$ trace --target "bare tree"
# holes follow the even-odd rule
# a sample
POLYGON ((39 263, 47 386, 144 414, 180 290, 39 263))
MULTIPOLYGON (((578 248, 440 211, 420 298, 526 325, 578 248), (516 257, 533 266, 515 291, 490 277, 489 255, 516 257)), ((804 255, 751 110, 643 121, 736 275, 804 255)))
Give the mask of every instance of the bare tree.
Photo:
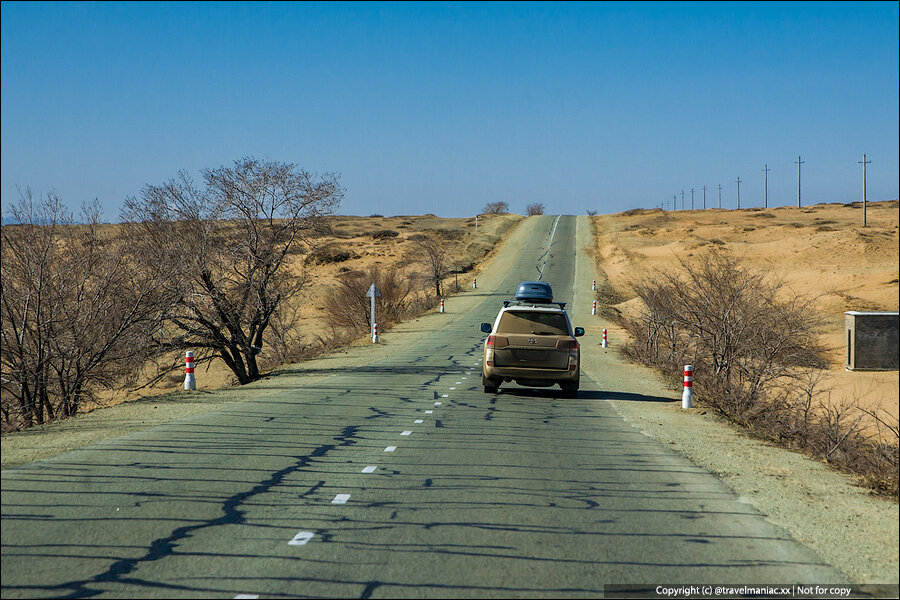
POLYGON ((234 162, 233 166, 202 170, 205 187, 197 188, 186 172, 160 186, 147 185, 139 197, 127 198, 123 216, 135 256, 147 270, 163 277, 157 265, 178 265, 177 274, 165 283, 176 299, 167 317, 168 327, 155 340, 158 349, 200 348, 199 362, 221 358, 242 385, 260 378, 257 356, 264 346, 266 332, 285 304, 299 292, 305 281, 304 276, 289 271, 289 256, 296 245, 308 243, 322 227, 322 217, 332 212, 344 195, 337 175, 327 174, 318 179, 294 165, 246 158, 234 162))
POLYGON ((431 231, 411 236, 409 240, 414 242, 416 250, 419 254, 418 258, 425 264, 427 271, 427 279, 434 286, 436 297, 443 298, 443 279, 450 274, 450 257, 454 256, 458 245, 457 241, 436 231, 431 231))
POLYGON ((125 383, 143 365, 148 336, 159 327, 161 310, 171 299, 128 260, 123 239, 100 227, 98 203, 83 208, 79 226, 54 193, 37 202, 28 190, 12 210, 16 224, 2 227, 2 362, 3 416, 7 425, 17 428, 75 415, 99 388, 125 383))
POLYGON ((542 215, 544 214, 544 208, 543 204, 539 203, 533 203, 526 207, 527 216, 531 216, 542 215))
POLYGON ((384 271, 375 264, 365 272, 351 271, 338 275, 337 286, 330 291, 325 300, 326 322, 334 329, 342 328, 357 333, 370 330, 370 299, 365 295, 373 282, 381 294, 376 300, 376 318, 381 330, 415 313, 418 308, 414 279, 405 273, 399 273, 395 270, 384 271))
POLYGON ((508 203, 499 201, 486 204, 482 211, 482 214, 506 214, 509 212, 508 203))

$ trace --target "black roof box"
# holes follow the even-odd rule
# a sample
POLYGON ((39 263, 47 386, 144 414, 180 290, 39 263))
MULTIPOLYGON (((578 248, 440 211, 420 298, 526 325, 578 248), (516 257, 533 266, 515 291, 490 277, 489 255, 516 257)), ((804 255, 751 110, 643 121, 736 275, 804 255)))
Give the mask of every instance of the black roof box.
POLYGON ((527 281, 519 284, 516 294, 515 299, 521 302, 544 303, 551 303, 553 299, 553 294, 551 286, 545 282, 531 281, 527 281))

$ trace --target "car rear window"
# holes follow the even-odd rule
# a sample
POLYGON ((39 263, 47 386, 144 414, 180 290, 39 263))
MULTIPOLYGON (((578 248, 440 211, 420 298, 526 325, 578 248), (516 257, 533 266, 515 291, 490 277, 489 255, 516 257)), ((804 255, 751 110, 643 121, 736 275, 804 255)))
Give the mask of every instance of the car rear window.
POLYGON ((516 311, 506 311, 501 317, 497 333, 510 334, 538 334, 569 335, 567 321, 564 314, 560 313, 516 311))

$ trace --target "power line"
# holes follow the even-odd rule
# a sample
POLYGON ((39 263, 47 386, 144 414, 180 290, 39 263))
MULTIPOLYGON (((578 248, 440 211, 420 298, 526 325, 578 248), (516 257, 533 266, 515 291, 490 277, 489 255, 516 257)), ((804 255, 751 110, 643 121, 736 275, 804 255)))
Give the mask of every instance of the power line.
POLYGON ((798 207, 802 207, 801 200, 801 165, 806 163, 802 161, 800 155, 798 155, 798 161, 794 161, 798 166, 798 207))
POLYGON ((863 226, 866 227, 867 225, 867 208, 866 185, 866 165, 872 162, 866 160, 866 154, 864 153, 862 161, 858 161, 858 164, 862 164, 864 169, 864 175, 863 198, 863 226))

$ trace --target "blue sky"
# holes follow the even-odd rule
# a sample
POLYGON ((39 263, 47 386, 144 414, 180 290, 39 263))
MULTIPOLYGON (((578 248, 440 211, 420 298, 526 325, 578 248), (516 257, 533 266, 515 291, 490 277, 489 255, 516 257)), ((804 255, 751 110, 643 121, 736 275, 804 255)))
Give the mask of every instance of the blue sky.
POLYGON ((741 206, 762 206, 765 163, 769 165, 769 205, 796 205, 798 155, 803 155, 803 203, 861 200, 863 152, 869 156, 868 196, 871 201, 898 198, 899 98, 898 3, 440 3, 199 3, 2 3, 2 123, 2 202, 5 209, 27 185, 37 192, 56 191, 71 207, 98 197, 109 220, 117 220, 122 200, 185 169, 195 174, 248 155, 295 163, 312 172, 340 172, 347 194, 340 213, 472 215, 489 202, 506 201, 515 213, 538 201, 553 213, 616 212, 636 207, 654 207, 693 187, 698 208, 706 184, 709 205, 717 203, 716 186, 723 185, 723 206, 735 206, 737 177, 741 177, 741 206))

